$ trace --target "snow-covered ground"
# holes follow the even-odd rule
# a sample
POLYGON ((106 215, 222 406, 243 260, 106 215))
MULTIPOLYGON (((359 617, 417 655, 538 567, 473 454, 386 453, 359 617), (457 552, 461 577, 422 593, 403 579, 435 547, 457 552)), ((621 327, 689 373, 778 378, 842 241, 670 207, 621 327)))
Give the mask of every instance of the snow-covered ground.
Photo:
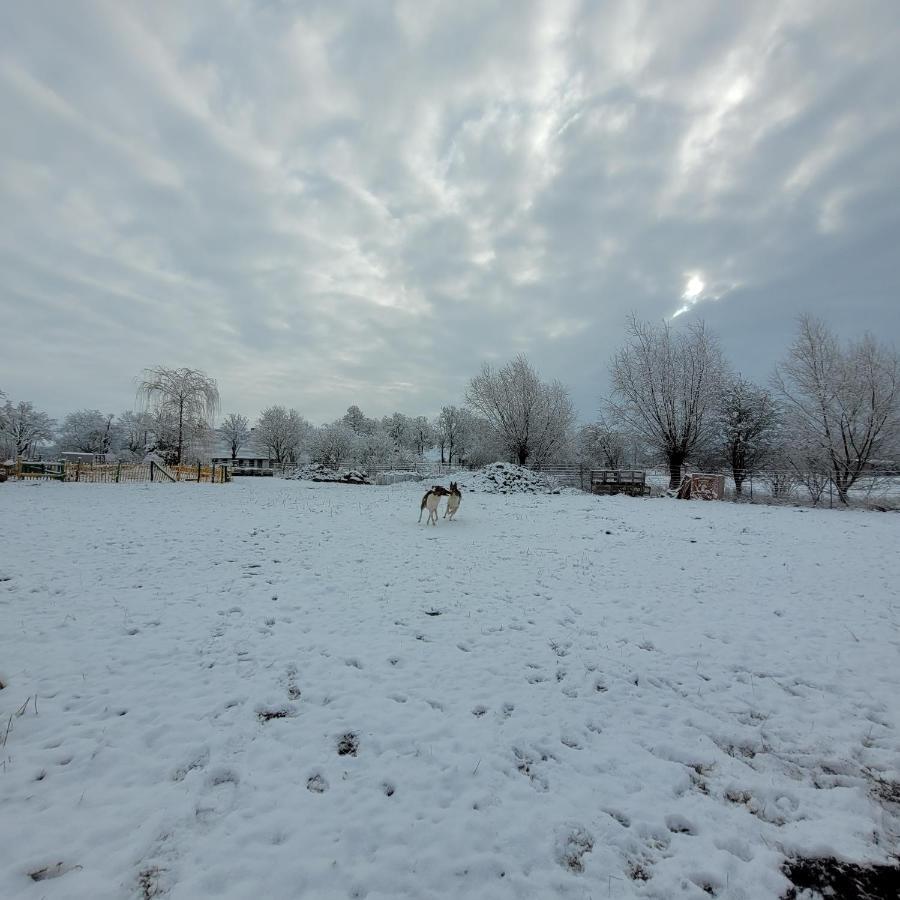
POLYGON ((898 852, 900 759, 900 517, 886 514, 611 497, 465 494, 456 522, 417 526, 422 485, 350 486, 247 478, 228 485, 0 485, 0 867, 1 898, 473 898, 779 897, 790 886, 779 870, 786 856, 798 854, 883 862, 898 852))

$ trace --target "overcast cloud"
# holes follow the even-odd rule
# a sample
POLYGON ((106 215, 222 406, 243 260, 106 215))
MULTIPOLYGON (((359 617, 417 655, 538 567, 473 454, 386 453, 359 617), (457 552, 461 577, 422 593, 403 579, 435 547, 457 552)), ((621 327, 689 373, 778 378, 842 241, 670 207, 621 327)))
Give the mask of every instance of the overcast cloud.
POLYGON ((798 312, 814 311, 848 337, 869 328, 891 343, 900 343, 900 20, 896 2, 623 3, 401 2, 58 2, 7 3, 0 32, 0 388, 57 416, 83 406, 118 412, 133 405, 133 377, 150 365, 201 367, 219 380, 224 409, 254 416, 270 402, 293 406, 314 422, 335 419, 353 402, 370 415, 436 413, 443 403, 461 402, 466 382, 484 359, 501 362, 524 350, 543 374, 569 383, 583 419, 594 416, 629 311, 649 319, 705 317, 742 373, 762 381, 789 343, 798 312))

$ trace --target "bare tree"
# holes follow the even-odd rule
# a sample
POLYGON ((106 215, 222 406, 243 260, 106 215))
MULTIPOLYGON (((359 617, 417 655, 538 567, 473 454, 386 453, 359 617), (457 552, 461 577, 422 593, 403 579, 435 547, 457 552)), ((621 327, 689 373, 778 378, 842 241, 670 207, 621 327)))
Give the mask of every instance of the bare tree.
POLYGON ((54 422, 46 413, 36 410, 31 402, 20 402, 15 405, 8 399, 0 411, 0 434, 8 438, 12 444, 16 456, 24 456, 34 452, 35 446, 43 442, 52 440, 53 436, 54 422))
POLYGON ((591 465, 597 463, 612 469, 618 469, 622 467, 625 457, 626 439, 622 434, 602 420, 584 426, 579 430, 577 442, 577 456, 591 465))
POLYGON ((778 435, 779 419, 777 407, 769 392, 736 375, 727 381, 722 391, 717 412, 720 434, 721 450, 732 473, 736 493, 741 496, 743 483, 746 477, 755 473, 771 453, 778 435))
POLYGON ((799 331, 786 360, 777 367, 773 380, 775 388, 788 413, 792 435, 803 448, 817 451, 815 456, 833 480, 841 502, 847 504, 849 490, 878 454, 896 451, 900 427, 900 363, 897 351, 879 343, 869 334, 842 347, 822 321, 808 314, 799 318, 799 331))
POLYGON ((631 316, 628 323, 626 343, 615 355, 611 364, 614 399, 609 402, 610 410, 618 420, 666 458, 670 474, 670 488, 677 488, 680 483, 682 466, 689 455, 712 438, 714 431, 714 412, 725 370, 725 366, 716 340, 707 330, 703 322, 692 323, 684 331, 674 332, 668 323, 654 325, 631 316))
POLYGON ((150 446, 154 425, 152 416, 144 412, 125 411, 118 416, 115 425, 121 451, 133 458, 142 459, 150 446))
POLYGON ((472 429, 472 415, 468 410, 452 405, 442 407, 441 411, 435 421, 435 430, 441 450, 441 463, 445 462, 444 451, 447 451, 446 462, 452 465, 455 451, 457 462, 459 462, 460 454, 464 451, 469 440, 472 429))
POLYGON ((309 441, 311 426, 295 409, 287 410, 284 406, 275 405, 263 410, 254 432, 255 441, 270 453, 278 465, 295 461, 301 445, 309 441))
POLYGON ((186 427, 199 432, 211 427, 219 407, 219 394, 216 381, 201 371, 188 368, 172 369, 164 367, 156 367, 144 370, 143 377, 138 381, 137 395, 148 406, 155 405, 156 410, 174 421, 176 429, 175 444, 175 464, 181 464, 184 448, 186 427))
POLYGON ((219 433, 226 442, 230 448, 232 461, 236 459, 238 452, 247 442, 251 433, 248 419, 240 414, 232 413, 225 416, 219 429, 219 433))
POLYGON ((66 416, 60 428, 58 443, 61 449, 78 451, 79 452, 105 454, 112 450, 115 437, 114 414, 104 414, 97 410, 89 410, 85 409, 74 412, 66 416))
POLYGON ((411 422, 412 438, 411 438, 413 449, 418 457, 422 457, 426 451, 433 446, 434 438, 434 430, 428 420, 425 416, 418 416, 411 422))
POLYGON ((470 381, 466 394, 466 401, 470 407, 483 415, 499 434, 507 450, 521 466, 529 462, 537 464, 545 462, 567 442, 575 417, 574 408, 566 388, 558 381, 543 383, 523 353, 502 368, 497 371, 485 362, 480 373, 470 381))

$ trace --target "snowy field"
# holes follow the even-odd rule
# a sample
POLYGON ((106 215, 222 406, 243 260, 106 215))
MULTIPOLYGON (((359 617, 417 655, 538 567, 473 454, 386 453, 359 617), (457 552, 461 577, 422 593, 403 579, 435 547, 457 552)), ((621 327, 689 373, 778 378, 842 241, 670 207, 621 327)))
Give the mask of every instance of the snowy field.
POLYGON ((898 852, 900 825, 900 519, 896 515, 612 497, 464 495, 457 522, 416 525, 421 486, 364 487, 247 478, 229 485, 0 485, 0 890, 1 898, 380 898, 777 898, 791 887, 780 871, 787 856, 829 856, 884 863, 898 852))

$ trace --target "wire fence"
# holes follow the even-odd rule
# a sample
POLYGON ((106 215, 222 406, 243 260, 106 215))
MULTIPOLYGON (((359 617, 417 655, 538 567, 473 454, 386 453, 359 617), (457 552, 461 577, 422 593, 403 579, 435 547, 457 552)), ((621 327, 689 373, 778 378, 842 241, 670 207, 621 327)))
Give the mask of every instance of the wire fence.
POLYGON ((170 482, 224 483, 231 479, 225 466, 182 465, 165 466, 154 461, 135 463, 122 462, 110 463, 96 463, 84 461, 40 462, 20 460, 9 466, 4 467, 6 477, 24 481, 31 480, 57 481, 75 483, 121 483, 170 482))

